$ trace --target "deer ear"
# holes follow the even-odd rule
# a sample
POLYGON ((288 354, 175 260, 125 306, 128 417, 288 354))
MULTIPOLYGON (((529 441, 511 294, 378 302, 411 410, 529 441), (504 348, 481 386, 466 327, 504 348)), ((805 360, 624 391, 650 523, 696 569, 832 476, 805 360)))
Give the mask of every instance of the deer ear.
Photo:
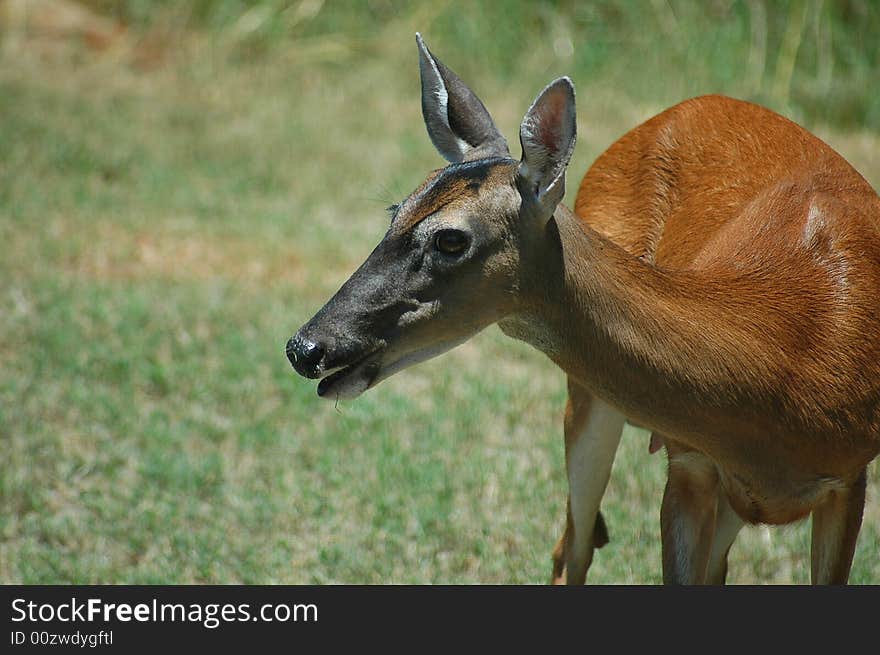
POLYGON ((507 142, 498 130, 482 102, 460 79, 430 52, 418 32, 416 38, 418 45, 422 95, 421 99, 423 115, 428 133, 433 143, 442 156, 452 163, 489 157, 509 157, 507 142))
POLYGON ((520 127, 520 139, 523 152, 518 171, 518 185, 525 200, 537 203, 543 216, 548 219, 564 196, 565 186, 565 172, 576 143, 576 116, 574 86, 567 76, 554 81, 541 92, 527 112, 520 127))

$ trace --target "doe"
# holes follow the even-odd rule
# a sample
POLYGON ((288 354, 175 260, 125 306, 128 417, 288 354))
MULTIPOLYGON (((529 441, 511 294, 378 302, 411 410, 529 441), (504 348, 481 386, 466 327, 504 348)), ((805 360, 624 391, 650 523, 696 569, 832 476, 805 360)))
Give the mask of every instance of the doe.
POLYGON ((866 467, 880 448, 880 199, 864 178, 829 146, 794 123, 760 106, 716 95, 683 101, 627 133, 598 158, 581 182, 573 213, 563 205, 565 172, 576 141, 575 93, 569 78, 559 78, 543 90, 526 113, 520 128, 522 158, 517 162, 480 99, 429 50, 417 34, 424 120, 431 140, 449 165, 434 172, 394 210, 390 229, 371 255, 321 310, 288 341, 286 354, 299 374, 319 380, 318 396, 352 399, 402 369, 441 354, 493 324, 546 354, 567 374, 569 397, 564 419, 565 454, 569 491, 566 527, 554 553, 553 581, 583 584, 595 550, 608 540, 600 507, 625 419, 652 431, 651 449, 666 446, 669 472, 661 507, 663 580, 669 583, 724 583, 730 546, 744 523, 787 524, 812 514, 812 582, 847 582, 865 501, 866 467))

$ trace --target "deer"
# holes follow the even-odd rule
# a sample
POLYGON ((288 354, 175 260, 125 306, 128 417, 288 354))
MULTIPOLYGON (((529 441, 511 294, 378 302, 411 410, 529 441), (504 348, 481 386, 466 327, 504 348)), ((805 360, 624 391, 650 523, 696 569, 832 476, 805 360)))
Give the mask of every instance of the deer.
POLYGON ((287 341, 286 354, 296 373, 319 381, 316 394, 327 399, 353 399, 403 369, 445 353, 492 325, 544 353, 567 377, 568 398, 563 421, 568 492, 565 526, 552 555, 552 583, 584 584, 596 550, 609 541, 600 507, 626 420, 651 432, 650 450, 666 448, 667 477, 660 510, 662 578, 665 584, 724 584, 730 547, 745 524, 783 525, 811 517, 811 583, 847 583, 865 504, 867 467, 880 451, 880 198, 867 181, 836 151, 799 125, 764 107, 717 94, 685 100, 629 131, 598 157, 581 180, 572 211, 563 204, 566 172, 576 141, 575 90, 568 76, 549 83, 527 109, 519 130, 522 155, 517 161, 480 98, 433 54, 417 33, 423 119, 432 143, 447 162, 393 209, 390 227, 375 249, 329 301, 287 341))

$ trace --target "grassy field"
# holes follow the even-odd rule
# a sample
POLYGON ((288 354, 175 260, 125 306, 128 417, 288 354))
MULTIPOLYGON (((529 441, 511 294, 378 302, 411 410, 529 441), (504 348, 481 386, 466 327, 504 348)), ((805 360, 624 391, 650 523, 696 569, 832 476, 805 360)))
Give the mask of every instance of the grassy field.
MULTIPOLYGON (((880 100, 876 9, 869 3, 485 3, 190 2, 86 3, 130 28, 103 50, 92 49, 73 32, 45 35, 28 24, 0 23, 0 352, 0 583, 539 583, 549 578, 550 551, 563 525, 565 493, 560 419, 565 396, 563 375, 538 354, 491 329, 456 351, 394 377, 360 399, 337 406, 318 400, 313 384, 295 377, 283 353, 285 342, 367 255, 387 227, 385 210, 442 163, 424 132, 419 106, 415 30, 480 93, 512 143, 523 111, 540 88, 557 74, 571 74, 578 88, 580 138, 569 186, 617 136, 660 109, 689 95, 716 91, 759 100, 807 125, 839 150, 878 188, 880 184, 880 100)), ((664 455, 648 456, 646 434, 627 427, 603 509, 612 535, 589 574, 598 583, 660 582, 659 507, 665 473, 664 455)), ((745 528, 730 555, 732 583, 808 581, 808 523, 780 529, 745 528)), ((880 475, 874 462, 852 582, 880 583, 880 475)))

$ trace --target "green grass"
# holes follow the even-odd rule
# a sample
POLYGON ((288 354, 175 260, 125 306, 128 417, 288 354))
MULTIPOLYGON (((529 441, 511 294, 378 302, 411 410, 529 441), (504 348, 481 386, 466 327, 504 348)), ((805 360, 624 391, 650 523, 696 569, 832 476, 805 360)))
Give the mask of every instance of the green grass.
MULTIPOLYGON (((806 97, 815 78, 809 39, 803 36, 788 87, 777 89, 774 67, 791 4, 768 11, 767 71, 758 81, 738 64, 751 51, 747 4, 734 3, 724 18, 675 2, 673 22, 652 4, 482 5, 465 15, 460 5, 378 3, 325 7, 296 21, 284 3, 251 3, 269 10, 255 32, 235 32, 245 3, 201 1, 152 13, 132 0, 113 5, 133 26, 120 49, 96 54, 71 41, 47 43, 37 38, 0 44, 0 407, 0 583, 229 583, 544 582, 549 576, 549 554, 562 526, 565 496, 561 428, 565 380, 543 357, 491 329, 458 350, 393 378, 359 400, 334 406, 316 398, 313 384, 294 376, 283 354, 284 343, 364 258, 386 229, 385 206, 405 195, 441 163, 421 126, 414 31, 421 29, 436 53, 476 87, 513 143, 520 117, 537 91, 556 74, 570 73, 578 86, 581 136, 570 180, 621 133, 680 97, 709 90, 759 98, 808 124, 844 154, 877 187, 880 182, 880 117, 864 71, 878 71, 876 43, 852 55, 877 12, 847 24, 837 16, 869 6, 856 2, 821 5, 829 30, 849 29, 836 43, 827 102, 806 97), (149 36, 163 45, 157 63, 145 68, 137 63, 149 36), (674 49, 657 25, 665 21, 686 36, 674 49)), ((660 582, 659 505, 666 465, 662 455, 648 457, 646 434, 627 429, 604 506, 613 541, 598 555, 589 578, 595 582, 660 582)), ((805 582, 808 578, 808 523, 781 529, 747 528, 731 552, 733 582, 805 582)), ((880 483, 875 463, 852 581, 880 581, 880 483)))

